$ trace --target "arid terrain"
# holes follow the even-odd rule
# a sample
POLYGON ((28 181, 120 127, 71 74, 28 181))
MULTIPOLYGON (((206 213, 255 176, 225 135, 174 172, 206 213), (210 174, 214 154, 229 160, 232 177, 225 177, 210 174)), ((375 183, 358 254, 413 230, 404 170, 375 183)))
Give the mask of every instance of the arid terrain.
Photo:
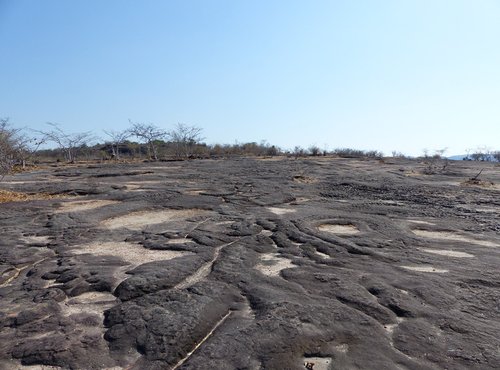
POLYGON ((306 369, 500 369, 500 166, 493 163, 453 162, 442 173, 424 174, 426 165, 416 160, 388 159, 381 161, 313 157, 309 158, 202 160, 158 163, 62 165, 5 177, 0 189, 33 194, 22 201, 0 203, 0 369, 306 369), (483 169, 481 183, 464 183, 483 169))

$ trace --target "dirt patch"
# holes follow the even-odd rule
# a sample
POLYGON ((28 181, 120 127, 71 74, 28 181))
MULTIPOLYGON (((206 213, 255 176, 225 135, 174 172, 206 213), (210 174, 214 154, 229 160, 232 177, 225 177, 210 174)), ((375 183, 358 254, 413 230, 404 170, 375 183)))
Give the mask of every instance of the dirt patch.
POLYGON ((465 186, 469 186, 482 187, 487 188, 494 187, 495 185, 493 182, 485 180, 471 178, 461 183, 460 185, 465 186))
POLYGON ((172 210, 150 211, 144 211, 134 212, 129 214, 108 219, 102 222, 100 226, 110 229, 125 228, 133 230, 139 230, 146 226, 160 224, 171 221, 182 221, 192 217, 203 215, 209 213, 207 211, 196 209, 189 209, 185 210, 172 210))
POLYGON ((444 269, 438 269, 432 266, 401 266, 402 268, 413 271, 431 273, 445 273, 449 272, 448 270, 444 269))
POLYGON ((261 256, 261 263, 257 264, 255 268, 265 275, 273 277, 279 276, 281 271, 288 268, 292 268, 297 267, 292 264, 291 260, 282 257, 278 254, 265 254, 261 256))
POLYGON ((446 250, 426 249, 420 249, 425 252, 442 256, 460 258, 471 258, 476 257, 473 255, 468 253, 450 250, 446 250))
POLYGON ((456 233, 444 231, 432 231, 416 229, 412 231, 415 235, 425 238, 437 240, 445 240, 463 242, 489 247, 498 247, 498 243, 490 242, 492 241, 480 240, 466 237, 456 233))
POLYGON ((80 245, 72 247, 72 252, 76 254, 87 254, 87 253, 99 256, 103 256, 110 255, 119 257, 132 265, 138 265, 150 262, 162 260, 168 260, 189 254, 191 252, 162 250, 152 250, 144 248, 140 245, 126 242, 97 242, 92 244, 80 245))
POLYGON ((323 224, 318 226, 318 230, 324 232, 336 234, 341 235, 354 235, 360 233, 359 229, 355 226, 350 224, 323 224))
POLYGON ((75 201, 60 203, 60 207, 54 213, 78 212, 90 210, 95 209, 109 205, 114 204, 121 203, 117 201, 107 200, 82 200, 80 201, 75 201))
POLYGON ((316 178, 308 176, 302 175, 297 175, 293 177, 293 181, 299 183, 305 184, 309 184, 316 183, 318 180, 316 178))
POLYGON ((295 209, 291 209, 274 207, 269 207, 266 209, 273 213, 279 215, 283 215, 291 213, 295 213, 296 211, 295 209))
POLYGON ((50 237, 48 236, 23 236, 22 238, 21 236, 21 240, 29 244, 45 244, 49 243, 50 239, 50 237))
POLYGON ((76 314, 94 314, 99 316, 103 315, 104 310, 111 307, 117 303, 117 298, 110 293, 104 292, 89 292, 80 295, 77 297, 66 300, 60 304, 61 307, 65 316, 68 316, 76 314))
POLYGON ((167 244, 174 244, 172 245, 179 244, 184 244, 192 241, 191 239, 187 238, 175 238, 173 239, 169 239, 167 242, 167 244))
POLYGON ((318 251, 317 251, 314 253, 320 257, 320 258, 325 259, 329 259, 330 257, 329 255, 318 251))
POLYGON ((417 224, 429 225, 434 226, 435 224, 431 222, 420 220, 407 220, 407 221, 412 223, 417 224))

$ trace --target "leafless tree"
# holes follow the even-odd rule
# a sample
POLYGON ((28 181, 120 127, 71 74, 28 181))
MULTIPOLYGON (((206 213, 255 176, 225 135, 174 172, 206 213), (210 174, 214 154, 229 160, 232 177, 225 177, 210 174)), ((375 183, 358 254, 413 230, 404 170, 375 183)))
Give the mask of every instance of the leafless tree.
POLYGON ((202 128, 196 126, 192 126, 180 123, 178 123, 173 130, 168 132, 168 136, 170 140, 175 146, 175 153, 176 157, 181 158, 188 158, 192 155, 193 149, 203 138, 201 136, 202 128))
POLYGON ((25 129, 11 127, 8 118, 0 118, 0 180, 2 180, 5 175, 9 173, 16 164, 21 164, 23 168, 25 168, 27 160, 34 154, 42 142, 41 140, 27 136, 23 131, 25 129))
POLYGON ((121 131, 113 131, 115 130, 108 131, 104 130, 105 134, 111 138, 110 142, 113 158, 119 160, 120 158, 120 147, 127 139, 131 134, 129 130, 121 131))
POLYGON ((158 161, 158 149, 157 142, 164 139, 167 134, 166 131, 152 124, 146 124, 137 122, 133 122, 129 119, 131 126, 128 131, 131 135, 136 137, 140 140, 144 141, 147 145, 149 157, 153 157, 155 161, 158 161))
POLYGON ((310 155, 313 156, 319 156, 321 152, 321 150, 317 145, 313 144, 308 149, 310 155))
POLYGON ((477 161, 489 161, 491 158, 491 154, 489 149, 485 147, 480 147, 476 149, 475 150, 470 156, 472 160, 477 161))
POLYGON ((497 161, 500 162, 500 151, 496 151, 492 153, 493 158, 497 161))
POLYGON ((9 122, 9 118, 2 118, 0 121, 0 181, 11 171, 15 163, 17 140, 16 136, 18 135, 19 130, 11 128, 9 122))
POLYGON ((62 130, 57 123, 48 122, 47 124, 53 128, 49 131, 36 131, 43 135, 43 140, 54 142, 65 154, 66 158, 69 163, 74 163, 76 156, 76 150, 80 147, 86 145, 95 138, 90 132, 74 133, 67 133, 62 130))
POLYGON ((298 146, 295 146, 293 150, 293 154, 295 158, 296 159, 305 155, 305 151, 302 147, 298 146))

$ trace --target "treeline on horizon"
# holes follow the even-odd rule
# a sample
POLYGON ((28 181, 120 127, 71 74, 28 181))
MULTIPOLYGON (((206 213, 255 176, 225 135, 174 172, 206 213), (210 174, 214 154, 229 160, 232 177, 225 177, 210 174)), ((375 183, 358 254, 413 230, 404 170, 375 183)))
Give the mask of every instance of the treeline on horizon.
MULTIPOLYGON (((91 132, 71 133, 65 132, 58 124, 48 123, 46 130, 32 130, 24 128, 16 128, 11 125, 8 118, 0 118, 0 176, 7 174, 17 165, 24 167, 29 164, 37 164, 45 162, 67 162, 101 160, 151 160, 155 161, 221 158, 240 156, 272 157, 285 155, 290 157, 321 156, 333 156, 349 158, 364 158, 383 159, 384 153, 374 150, 367 151, 348 148, 341 148, 332 150, 322 149, 314 144, 306 148, 298 146, 291 150, 284 150, 265 141, 259 143, 255 142, 227 144, 207 144, 203 142, 202 129, 196 126, 178 124, 168 131, 154 125, 129 121, 130 125, 128 129, 120 131, 103 131, 106 138, 98 138, 91 132), (55 148, 40 149, 43 144, 52 143, 55 148)), ((478 150, 468 154, 462 159, 481 161, 500 161, 500 151, 478 150)), ((443 158, 445 148, 430 154, 425 150, 422 158, 443 158)), ((390 157, 406 158, 405 154, 394 151, 390 157)))

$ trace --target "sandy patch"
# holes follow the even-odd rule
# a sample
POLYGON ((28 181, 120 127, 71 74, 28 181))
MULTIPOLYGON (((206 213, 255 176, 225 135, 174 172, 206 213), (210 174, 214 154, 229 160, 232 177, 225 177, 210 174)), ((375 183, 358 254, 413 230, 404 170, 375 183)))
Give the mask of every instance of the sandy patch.
POLYGON ((283 269, 292 268, 297 267, 292 264, 291 260, 282 257, 278 254, 265 254, 261 256, 261 263, 257 264, 255 268, 265 275, 273 277, 277 277, 283 269))
POLYGON ((146 226, 160 224, 172 221, 182 221, 192 217, 202 215, 208 213, 207 211, 196 209, 189 209, 187 210, 171 210, 149 211, 145 211, 133 212, 126 215, 116 217, 108 219, 102 222, 101 226, 109 229, 126 228, 133 230, 139 230, 146 226))
POLYGON ((500 209, 484 207, 482 208, 478 208, 474 209, 478 212, 489 213, 500 213, 500 209))
POLYGON ((45 244, 49 243, 50 239, 50 237, 48 236, 24 236, 20 238, 23 241, 30 244, 45 244))
POLYGON ((296 212, 296 210, 295 209, 291 209, 274 207, 267 207, 267 211, 268 210, 273 213, 279 215, 283 215, 296 212))
POLYGON ((319 251, 317 251, 314 253, 320 257, 320 258, 324 259, 328 259, 331 257, 327 254, 323 253, 319 251))
POLYGON ((192 241, 191 240, 190 238, 175 238, 173 239, 169 239, 167 242, 167 244, 184 244, 192 241))
POLYGON ((473 255, 468 253, 450 250, 446 250, 426 249, 419 249, 427 253, 435 254, 443 256, 461 258, 469 258, 476 257, 473 255))
POLYGON ((409 222, 416 224, 432 225, 436 225, 435 224, 427 221, 419 220, 406 220, 409 222))
POLYGON ((221 221, 216 223, 216 225, 220 226, 225 225, 231 225, 236 221, 232 221, 228 220, 229 221, 221 221))
POLYGON ((324 224, 317 227, 319 231, 331 233, 341 235, 352 235, 357 234, 360 232, 358 228, 356 226, 352 225, 329 224, 324 224))
POLYGON ((323 370, 328 370, 332 362, 332 358, 328 357, 304 357, 303 360, 302 358, 303 362, 304 369, 323 370))
POLYGON ((168 260, 188 254, 191 252, 162 250, 153 250, 147 249, 138 244, 136 244, 125 242, 97 242, 92 244, 80 245, 72 247, 72 252, 75 254, 92 254, 98 256, 103 256, 112 255, 120 258, 132 265, 138 265, 150 262, 162 260, 168 260))
POLYGON ((60 203, 60 207, 54 212, 56 213, 77 212, 95 209, 109 205, 119 203, 118 201, 106 200, 84 200, 80 201, 75 201, 60 203))
POLYGON ((74 298, 67 299, 59 304, 65 316, 69 316, 77 314, 92 314, 103 317, 104 310, 111 308, 120 301, 109 292, 88 292, 74 298))
POLYGON ((309 184, 316 183, 318 180, 316 178, 302 175, 297 175, 293 177, 293 181, 297 183, 305 184, 309 184))
POLYGON ((445 273, 449 272, 448 270, 444 269, 439 269, 435 268, 432 266, 401 266, 402 268, 413 271, 431 273, 445 273))
POLYGON ((472 239, 474 238, 469 238, 456 233, 450 232, 434 231, 430 231, 416 229, 412 231, 415 235, 426 238, 441 240, 446 240, 463 242, 475 244, 490 247, 497 247, 500 245, 491 241, 472 239))
POLYGON ((184 192, 184 194, 189 195, 196 195, 196 196, 201 194, 202 193, 206 191, 207 190, 188 190, 184 192))

